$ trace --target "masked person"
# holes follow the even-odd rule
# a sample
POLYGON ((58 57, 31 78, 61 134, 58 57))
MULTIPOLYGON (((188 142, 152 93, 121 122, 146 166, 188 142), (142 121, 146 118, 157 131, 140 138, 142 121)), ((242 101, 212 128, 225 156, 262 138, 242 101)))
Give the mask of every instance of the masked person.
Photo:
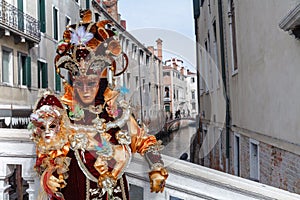
MULTIPOLYGON (((121 50, 116 31, 110 21, 106 20, 95 23, 91 22, 91 11, 87 10, 81 12, 82 22, 68 26, 64 33, 63 40, 59 43, 55 60, 56 72, 64 78, 61 74, 61 69, 67 69, 72 79, 72 85, 64 81, 65 92, 59 101, 59 106, 51 105, 51 101, 47 95, 41 98, 35 111, 36 112, 43 107, 43 102, 50 106, 52 110, 61 109, 67 118, 63 120, 62 129, 55 129, 51 130, 64 136, 63 144, 55 149, 56 155, 52 155, 54 149, 45 151, 43 156, 39 156, 35 167, 42 176, 41 181, 43 189, 50 199, 82 200, 87 199, 100 199, 128 200, 128 186, 124 172, 134 152, 144 155, 150 166, 149 176, 151 192, 162 192, 168 175, 160 156, 159 151, 162 147, 153 135, 148 135, 146 127, 138 125, 130 111, 130 105, 126 101, 118 99, 120 91, 116 89, 115 77, 121 74, 126 70, 128 63, 128 58, 121 50), (117 73, 115 58, 121 56, 124 60, 121 72, 117 73), (65 162, 63 173, 56 162, 62 158, 65 162), (51 164, 40 167, 39 163, 47 162, 51 164), (63 151, 63 147, 68 147, 68 151, 63 151), (47 173, 49 165, 52 173, 47 173), (59 157, 57 152, 63 152, 59 157)), ((33 132, 33 138, 37 138, 41 126, 37 123, 31 123, 34 125, 33 132)), ((37 150, 43 144, 37 142, 37 150)), ((36 121, 40 120, 40 116, 36 115, 36 121)))

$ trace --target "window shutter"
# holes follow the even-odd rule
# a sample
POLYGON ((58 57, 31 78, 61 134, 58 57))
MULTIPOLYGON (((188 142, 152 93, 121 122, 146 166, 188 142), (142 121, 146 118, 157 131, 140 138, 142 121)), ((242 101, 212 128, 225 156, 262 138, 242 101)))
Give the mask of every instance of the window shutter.
POLYGON ((23 8, 23 0, 19 0, 17 1, 18 11, 18 29, 22 31, 24 30, 24 23, 23 8))
POLYGON ((40 4, 39 6, 40 6, 39 14, 40 26, 40 31, 44 33, 46 32, 46 21, 45 6, 45 0, 39 0, 40 4))
POLYGON ((23 76, 25 80, 26 77, 26 83, 27 87, 31 87, 31 58, 32 57, 28 56, 26 58, 26 66, 25 75, 27 76, 23 76))
POLYGON ((61 91, 61 80, 60 76, 56 73, 55 74, 55 81, 56 91, 61 91))
POLYGON ((44 63, 42 67, 42 88, 47 88, 48 86, 48 68, 47 70, 48 66, 47 68, 47 63, 44 63))
POLYGON ((53 9, 53 38, 56 40, 58 40, 58 12, 56 8, 54 6, 53 9))
POLYGON ((86 0, 86 9, 89 9, 90 7, 90 0, 86 0))

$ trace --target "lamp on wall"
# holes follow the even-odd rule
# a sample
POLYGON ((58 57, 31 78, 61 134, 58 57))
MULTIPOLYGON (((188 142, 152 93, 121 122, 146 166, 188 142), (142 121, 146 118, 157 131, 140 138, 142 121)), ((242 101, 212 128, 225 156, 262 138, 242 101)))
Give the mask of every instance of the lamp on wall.
POLYGON ((10 31, 6 29, 5 30, 4 36, 5 35, 6 36, 10 36, 10 31))
POLYGON ((25 37, 21 37, 21 42, 24 43, 25 43, 26 40, 25 37))

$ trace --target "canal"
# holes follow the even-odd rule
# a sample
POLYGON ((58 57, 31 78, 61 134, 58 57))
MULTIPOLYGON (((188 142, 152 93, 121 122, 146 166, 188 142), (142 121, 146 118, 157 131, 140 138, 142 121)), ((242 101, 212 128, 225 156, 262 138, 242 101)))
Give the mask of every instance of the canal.
POLYGON ((158 139, 162 140, 164 147, 165 148, 161 151, 161 155, 162 154, 176 158, 180 158, 185 152, 188 155, 187 160, 191 159, 190 158, 190 152, 191 138, 196 132, 196 130, 195 121, 189 120, 181 120, 180 123, 180 128, 176 131, 174 131, 170 133, 165 133, 158 136, 158 139))

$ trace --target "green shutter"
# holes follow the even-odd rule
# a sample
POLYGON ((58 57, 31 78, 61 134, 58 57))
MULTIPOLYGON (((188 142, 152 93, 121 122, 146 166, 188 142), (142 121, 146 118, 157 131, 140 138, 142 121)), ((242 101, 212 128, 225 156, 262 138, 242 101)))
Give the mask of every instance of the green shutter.
POLYGON ((54 32, 53 38, 56 40, 58 40, 58 13, 56 8, 54 6, 53 8, 53 22, 54 20, 53 25, 53 34, 54 32))
POLYGON ((86 0, 86 9, 89 9, 90 7, 90 0, 86 0))
POLYGON ((55 85, 56 89, 55 87, 56 91, 61 91, 61 80, 60 76, 56 73, 55 74, 55 85))
POLYGON ((46 21, 45 6, 45 0, 39 0, 39 15, 40 27, 40 31, 44 33, 46 32, 46 21))
POLYGON ((41 63, 42 62, 38 61, 38 67, 37 74, 38 78, 37 76, 38 82, 38 88, 41 88, 41 84, 40 86, 41 80, 41 76, 40 78, 41 70, 41 63))
POLYGON ((47 70, 48 66, 47 68, 47 63, 43 63, 42 68, 42 88, 48 88, 48 68, 47 70))
POLYGON ((26 69, 25 67, 26 71, 25 69, 26 73, 25 72, 26 76, 23 76, 25 80, 26 77, 26 83, 27 87, 31 87, 31 58, 32 57, 28 56, 26 58, 26 69))
POLYGON ((18 29, 22 31, 24 30, 24 23, 23 8, 23 0, 18 0, 17 4, 18 8, 18 29))
POLYGON ((20 52, 17 53, 18 57, 18 85, 19 85, 23 84, 21 82, 22 75, 20 73, 22 70, 21 56, 20 52))

